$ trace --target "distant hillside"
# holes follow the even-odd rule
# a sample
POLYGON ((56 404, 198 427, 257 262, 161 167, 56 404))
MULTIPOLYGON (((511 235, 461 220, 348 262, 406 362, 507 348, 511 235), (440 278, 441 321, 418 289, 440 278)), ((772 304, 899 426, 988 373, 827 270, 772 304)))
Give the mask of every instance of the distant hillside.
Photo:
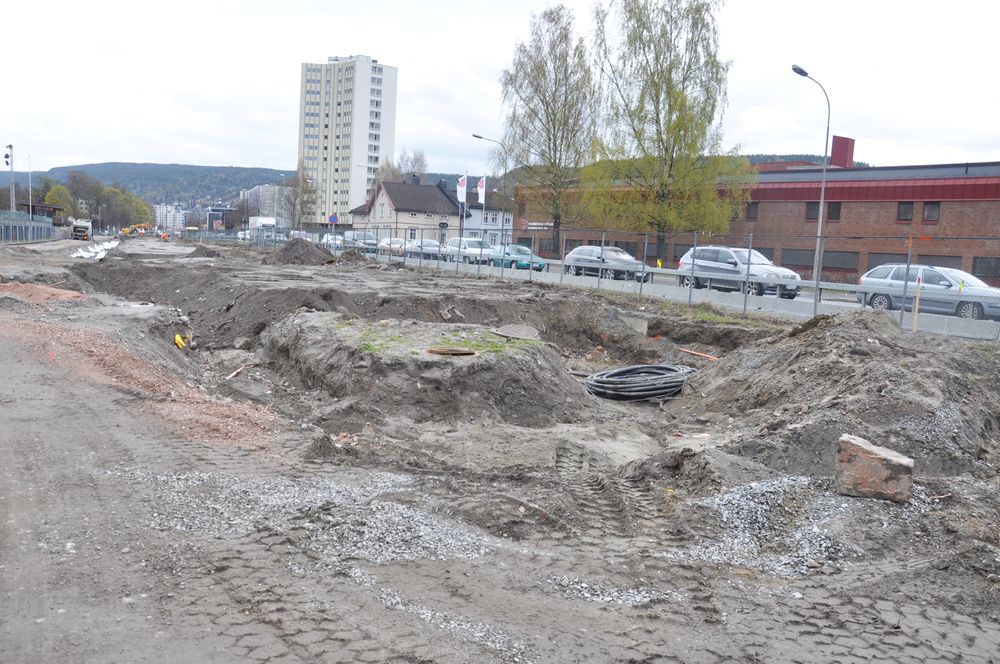
MULTIPOLYGON (((187 208, 199 202, 231 201, 238 198, 240 191, 259 185, 279 182, 284 177, 291 177, 295 172, 261 168, 200 166, 175 164, 127 163, 105 163, 58 167, 45 172, 32 172, 33 183, 39 183, 44 176, 65 184, 71 171, 81 171, 99 180, 106 186, 119 183, 149 203, 177 203, 187 208)), ((28 173, 15 171, 15 181, 22 187, 28 187, 28 173)), ((5 183, 7 178, 0 174, 0 183, 5 183)))
MULTIPOLYGON (((783 155, 771 154, 755 154, 751 155, 740 155, 745 158, 753 165, 764 163, 783 162, 808 162, 820 165, 822 161, 822 156, 818 155, 796 154, 783 155)), ((854 161, 854 167, 859 168, 868 168, 872 166, 864 162, 854 161)))

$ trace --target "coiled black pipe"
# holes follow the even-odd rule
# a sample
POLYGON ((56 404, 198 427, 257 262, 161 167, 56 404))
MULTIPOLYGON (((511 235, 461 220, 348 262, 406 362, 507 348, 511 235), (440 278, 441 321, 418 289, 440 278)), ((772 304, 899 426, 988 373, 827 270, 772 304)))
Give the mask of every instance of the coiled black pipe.
POLYGON ((667 399, 679 393, 690 375, 694 372, 694 368, 682 365, 656 364, 658 365, 635 365, 592 374, 585 379, 584 385, 591 394, 603 398, 622 401, 658 401, 667 399))

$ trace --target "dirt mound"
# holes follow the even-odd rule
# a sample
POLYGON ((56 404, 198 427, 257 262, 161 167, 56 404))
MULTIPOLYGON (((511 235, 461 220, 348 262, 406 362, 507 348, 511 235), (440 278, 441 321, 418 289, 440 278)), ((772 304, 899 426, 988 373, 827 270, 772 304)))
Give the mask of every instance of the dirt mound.
POLYGON ((368 259, 364 253, 354 249, 350 249, 343 252, 333 260, 338 264, 363 264, 368 262, 368 259))
POLYGON ((564 370, 560 355, 551 347, 537 340, 506 340, 479 326, 440 324, 387 320, 373 323, 330 313, 298 313, 270 326, 261 337, 262 352, 268 360, 297 375, 309 388, 322 388, 337 400, 362 395, 374 411, 390 412, 417 422, 480 419, 515 423, 522 426, 538 427, 572 419, 573 413, 593 398, 564 370), (435 355, 427 350, 436 347, 450 347, 476 354, 467 356, 435 355))
POLYGON ((705 367, 691 382, 692 397, 671 405, 673 412, 725 413, 737 419, 741 430, 727 449, 782 471, 811 475, 830 474, 836 441, 842 433, 855 434, 915 458, 920 474, 954 474, 973 470, 993 475, 1000 460, 1000 432, 996 425, 1000 411, 1000 387, 992 379, 1000 368, 1000 357, 982 344, 935 336, 904 333, 885 313, 861 312, 818 317, 781 335, 750 344, 705 367))
POLYGON ((204 245, 199 245, 184 258, 217 258, 221 256, 220 252, 204 245))
POLYGON ((79 300, 87 299, 86 295, 76 291, 64 290, 42 285, 12 282, 13 283, 0 283, 0 298, 9 297, 29 304, 46 304, 56 301, 79 300))
POLYGON ((296 238, 289 241, 279 250, 265 257, 262 263, 270 265, 321 265, 333 262, 333 255, 326 249, 306 240, 300 238, 296 238))

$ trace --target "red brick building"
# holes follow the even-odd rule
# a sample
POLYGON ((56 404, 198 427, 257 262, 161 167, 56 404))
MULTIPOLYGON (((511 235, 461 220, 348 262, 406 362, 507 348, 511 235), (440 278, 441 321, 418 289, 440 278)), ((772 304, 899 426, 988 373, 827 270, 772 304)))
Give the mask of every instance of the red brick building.
MULTIPOLYGON (((1000 162, 844 169, 831 165, 826 171, 825 204, 823 235, 823 280, 853 281, 863 272, 883 262, 906 262, 908 251, 912 251, 912 261, 956 267, 1000 285, 1000 162)), ((764 164, 758 171, 758 183, 744 212, 732 222, 729 233, 712 237, 699 236, 698 243, 747 246, 753 233, 753 246, 775 261, 811 279, 816 244, 817 221, 823 169, 802 163, 764 164)), ((575 225, 563 225, 563 252, 580 244, 601 243, 600 224, 579 220, 575 225)), ((642 259, 645 242, 652 243, 655 238, 648 236, 611 231, 602 234, 606 243, 620 245, 642 259)), ((679 234, 668 239, 670 266, 693 244, 692 234, 679 234)), ((546 220, 530 207, 519 192, 519 216, 540 229, 546 220)), ((833 164, 851 163, 852 144, 844 151, 845 139, 835 136, 833 164)), ((542 236, 537 243, 546 256, 556 257, 562 253, 542 236)), ((645 246, 650 263, 655 252, 651 246, 645 246)))

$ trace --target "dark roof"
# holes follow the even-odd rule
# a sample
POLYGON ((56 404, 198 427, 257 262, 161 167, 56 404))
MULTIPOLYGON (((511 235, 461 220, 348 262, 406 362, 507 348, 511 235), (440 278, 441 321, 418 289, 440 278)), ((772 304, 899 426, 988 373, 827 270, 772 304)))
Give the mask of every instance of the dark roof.
MULTIPOLYGON (((916 180, 1000 177, 1000 162, 981 162, 956 164, 905 166, 857 168, 827 168, 826 177, 828 182, 847 181, 916 180)), ((757 175, 759 183, 798 182, 815 182, 821 179, 822 169, 814 166, 809 168, 759 172, 757 175)))
MULTIPOLYGON (((397 211, 455 215, 459 215, 459 207, 457 199, 454 193, 449 191, 446 184, 440 182, 436 185, 423 185, 419 184, 383 182, 381 185, 397 211)), ((366 211, 367 203, 361 208, 366 211)))

